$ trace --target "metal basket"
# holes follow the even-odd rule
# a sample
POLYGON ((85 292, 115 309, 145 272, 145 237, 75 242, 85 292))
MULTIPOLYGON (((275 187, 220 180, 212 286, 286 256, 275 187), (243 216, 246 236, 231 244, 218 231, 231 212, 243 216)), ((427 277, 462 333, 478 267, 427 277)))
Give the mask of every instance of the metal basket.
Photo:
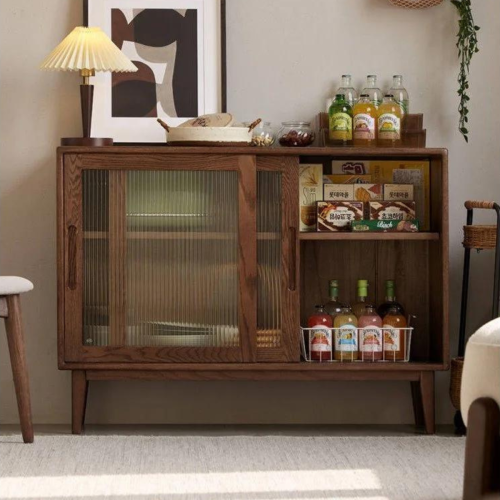
POLYGON ((396 6, 401 7, 408 9, 422 9, 436 6, 443 2, 443 0, 389 0, 392 4, 396 6))
POLYGON ((378 328, 378 332, 374 332, 375 328, 328 328, 324 327, 308 328, 301 328, 301 349, 303 358, 307 362, 401 362, 409 362, 413 327, 401 328, 378 328), (392 339, 398 338, 400 343, 404 344, 401 349, 395 350, 396 344, 392 339), (366 341, 369 334, 374 341, 366 341), (346 340, 346 331, 348 336, 346 340))

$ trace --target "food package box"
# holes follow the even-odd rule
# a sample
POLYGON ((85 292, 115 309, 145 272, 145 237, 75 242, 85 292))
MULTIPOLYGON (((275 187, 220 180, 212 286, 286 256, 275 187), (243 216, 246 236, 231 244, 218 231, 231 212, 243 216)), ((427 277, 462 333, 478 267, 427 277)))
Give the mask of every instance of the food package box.
POLYGON ((323 201, 354 201, 354 184, 324 184, 324 190, 323 201))
POLYGON ((410 221, 386 220, 370 220, 352 221, 352 231, 355 232, 419 232, 419 221, 415 219, 410 221))
POLYGON ((415 219, 415 202, 411 201, 407 202, 380 201, 382 202, 369 202, 369 220, 380 220, 387 221, 385 220, 406 221, 415 219))
MULTIPOLYGON (((424 231, 430 230, 430 166, 429 161, 423 160, 395 160, 391 161, 377 160, 335 160, 331 162, 332 170, 332 175, 327 177, 332 177, 339 175, 363 176, 369 174, 371 178, 368 182, 384 184, 412 184, 414 187, 414 195, 413 199, 416 203, 417 217, 420 221, 420 229, 424 231)), ((335 181, 331 180, 332 183, 339 183, 342 181, 335 181)))
POLYGON ((343 201, 333 202, 322 201, 317 203, 317 229, 319 232, 342 231, 351 231, 351 223, 356 220, 362 220, 364 205, 362 202, 347 202, 343 201))
POLYGON ((414 201, 414 186, 411 184, 384 184, 384 201, 414 201))
POLYGON ((301 164, 299 172, 299 187, 300 231, 304 232, 316 230, 317 215, 316 206, 316 202, 323 199, 323 164, 301 164))
POLYGON ((383 184, 356 184, 353 186, 354 190, 354 196, 353 200, 362 202, 366 203, 372 201, 377 201, 383 199, 383 184))
POLYGON ((332 170, 332 174, 343 174, 358 175, 362 175, 370 173, 370 161, 364 160, 333 160, 331 164, 332 170))
POLYGON ((373 182, 387 184, 412 184, 414 187, 414 193, 413 200, 416 204, 416 217, 420 222, 420 227, 422 231, 426 231, 430 230, 430 166, 429 161, 371 161, 369 167, 373 182))
POLYGON ((347 184, 368 183, 372 183, 372 179, 371 175, 339 175, 336 174, 332 175, 325 175, 323 181, 326 184, 347 184))

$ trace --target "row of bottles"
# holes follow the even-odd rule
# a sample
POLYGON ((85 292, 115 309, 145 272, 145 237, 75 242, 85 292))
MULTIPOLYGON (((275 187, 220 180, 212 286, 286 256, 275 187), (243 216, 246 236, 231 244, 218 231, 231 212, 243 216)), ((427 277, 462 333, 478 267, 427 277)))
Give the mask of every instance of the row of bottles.
POLYGON ((390 359, 396 361, 406 360, 407 323, 403 306, 396 301, 394 281, 390 280, 386 281, 386 292, 385 301, 377 308, 367 302, 369 284, 367 280, 358 280, 357 287, 357 302, 351 307, 339 302, 339 286, 337 280, 330 280, 330 300, 326 305, 316 306, 316 312, 309 317, 308 327, 313 332, 311 342, 310 356, 312 360, 321 361, 329 357, 339 361, 352 361, 360 359, 367 361, 378 361, 384 359, 390 359), (333 342, 329 341, 329 330, 325 333, 325 329, 334 329, 333 342))
POLYGON ((377 145, 381 147, 395 147, 401 144, 403 124, 405 116, 401 108, 394 99, 392 94, 386 94, 379 106, 375 106, 367 93, 361 94, 360 98, 353 107, 347 102, 345 94, 338 93, 329 108, 329 138, 332 145, 343 146, 353 145, 363 147, 373 147, 377 145))
MULTIPOLYGON (((369 101, 377 108, 382 102, 383 95, 392 95, 395 101, 402 109, 403 114, 409 114, 409 95, 403 84, 403 79, 402 75, 394 75, 392 86, 384 94, 378 86, 376 75, 368 75, 366 85, 361 92, 359 96, 366 95, 369 101)), ((337 94, 343 94, 347 103, 352 107, 358 102, 358 94, 352 84, 352 79, 351 75, 342 75, 342 81, 341 86, 337 89, 337 94)), ((329 110, 332 100, 331 98, 327 100, 327 111, 329 110)))

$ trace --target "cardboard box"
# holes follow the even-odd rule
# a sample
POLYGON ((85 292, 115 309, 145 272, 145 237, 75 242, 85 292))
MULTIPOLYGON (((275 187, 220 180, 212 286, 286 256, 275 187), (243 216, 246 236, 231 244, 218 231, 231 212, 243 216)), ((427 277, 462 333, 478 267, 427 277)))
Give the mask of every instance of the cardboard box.
POLYGON ((387 221, 391 220, 400 221, 406 221, 415 219, 415 202, 378 201, 380 202, 370 202, 369 207, 369 220, 380 220, 387 221))
POLYGON ((414 201, 414 186, 411 184, 384 184, 384 201, 414 201))
POLYGON ((350 184, 324 184, 324 192, 323 201, 354 201, 354 185, 350 184))
POLYGON ((322 164, 303 164, 299 166, 299 185, 300 231, 306 232, 316 230, 317 220, 317 215, 316 202, 323 199, 323 168, 322 164))
POLYGON ((317 203, 317 231, 322 232, 351 231, 351 223, 356 220, 363 220, 363 214, 364 204, 360 202, 345 202, 341 201, 337 202, 332 202, 322 201, 317 203))
POLYGON ((410 221, 386 220, 370 220, 352 221, 352 231, 355 232, 419 232, 419 221, 415 219, 410 221))
POLYGON ((367 203, 371 201, 377 201, 383 199, 383 184, 356 184, 353 186, 354 190, 354 195, 353 200, 362 202, 367 203))
POLYGON ((333 160, 331 164, 332 168, 332 174, 343 174, 358 175, 362 175, 370 173, 369 166, 371 161, 363 160, 333 160))
POLYGON ((333 175, 325 175, 322 181, 326 184, 347 184, 368 183, 372 183, 372 175, 341 175, 335 174, 333 175))

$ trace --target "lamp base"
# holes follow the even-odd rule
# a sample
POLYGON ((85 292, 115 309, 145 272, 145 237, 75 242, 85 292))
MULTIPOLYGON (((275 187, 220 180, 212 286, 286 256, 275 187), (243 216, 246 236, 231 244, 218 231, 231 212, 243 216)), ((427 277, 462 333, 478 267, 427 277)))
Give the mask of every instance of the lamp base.
POLYGON ((79 138, 61 138, 61 146, 91 146, 96 147, 113 146, 113 138, 102 138, 84 137, 79 138))

